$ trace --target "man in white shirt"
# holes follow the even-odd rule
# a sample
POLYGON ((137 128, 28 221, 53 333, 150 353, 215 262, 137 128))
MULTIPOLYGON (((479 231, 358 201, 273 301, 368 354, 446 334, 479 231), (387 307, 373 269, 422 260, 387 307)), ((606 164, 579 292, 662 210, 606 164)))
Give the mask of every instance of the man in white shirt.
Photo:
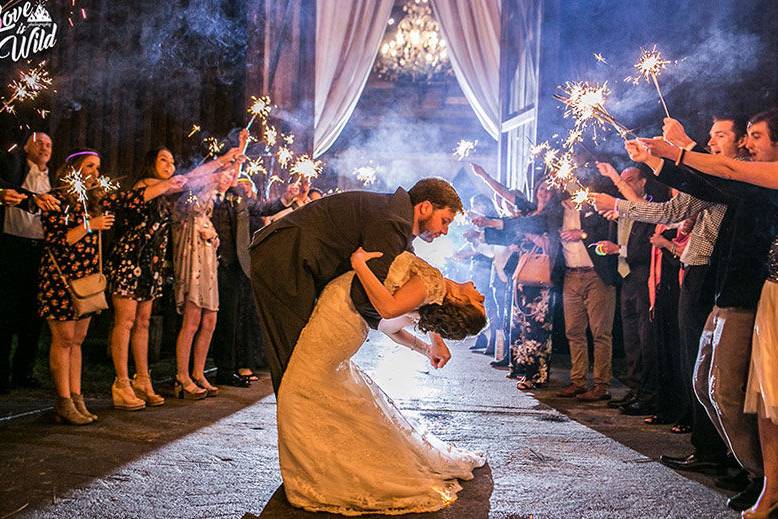
MULTIPOLYGON (((0 285, 0 391, 7 391, 10 376, 14 385, 25 387, 35 387, 39 385, 32 375, 42 323, 37 313, 38 272, 44 236, 39 212, 30 212, 18 207, 5 206, 0 209, 0 277, 3 281, 0 285), (17 336, 17 347, 10 363, 11 342, 17 336)), ((31 193, 46 193, 51 190, 48 163, 51 157, 52 141, 45 133, 35 132, 27 140, 23 149, 24 153, 10 157, 0 168, 0 176, 9 183, 16 185, 31 193)))

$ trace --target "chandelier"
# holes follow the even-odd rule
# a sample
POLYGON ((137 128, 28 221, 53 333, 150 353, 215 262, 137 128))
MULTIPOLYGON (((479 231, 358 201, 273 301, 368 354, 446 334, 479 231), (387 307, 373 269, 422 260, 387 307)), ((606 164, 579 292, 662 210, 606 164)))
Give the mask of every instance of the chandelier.
MULTIPOLYGON (((431 80, 435 76, 451 74, 446 42, 440 35, 438 23, 433 17, 427 0, 410 0, 403 7, 404 16, 397 25, 396 31, 392 34, 387 33, 374 68, 379 76, 393 80, 403 76, 410 77, 414 80, 431 80)), ((395 23, 390 18, 389 25, 395 23)))

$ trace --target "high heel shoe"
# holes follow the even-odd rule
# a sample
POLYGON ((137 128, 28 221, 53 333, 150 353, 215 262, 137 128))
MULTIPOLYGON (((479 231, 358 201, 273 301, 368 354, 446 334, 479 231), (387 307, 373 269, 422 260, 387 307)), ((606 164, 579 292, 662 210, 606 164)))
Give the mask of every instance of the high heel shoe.
POLYGON ((761 510, 753 508, 746 510, 741 513, 741 519, 770 519, 778 516, 778 502, 776 502, 768 509, 761 510))
POLYGON ((54 418, 55 422, 60 423, 66 423, 74 425, 86 425, 92 423, 92 419, 78 412, 71 398, 57 397, 54 408, 55 413, 54 418))
POLYGON ((219 394, 220 390, 219 388, 210 384, 204 376, 201 378, 196 378, 192 377, 192 379, 196 385, 203 389, 207 391, 207 396, 215 396, 219 394))
POLYGON ((149 406, 160 406, 165 403, 165 399, 154 391, 151 379, 149 373, 142 374, 136 373, 131 384, 136 396, 145 402, 149 406))
POLYGON ((140 410, 145 408, 145 402, 136 396, 128 378, 124 378, 122 379, 116 378, 111 388, 113 404, 114 408, 122 410, 133 411, 140 410))
POLYGON ((81 414, 91 419, 91 421, 98 421, 98 416, 90 412, 87 408, 82 394, 71 393, 71 399, 77 411, 81 414))
POLYGON ((177 399, 181 399, 198 400, 206 398, 208 395, 208 391, 197 386, 194 382, 184 385, 177 376, 175 380, 174 393, 177 399))

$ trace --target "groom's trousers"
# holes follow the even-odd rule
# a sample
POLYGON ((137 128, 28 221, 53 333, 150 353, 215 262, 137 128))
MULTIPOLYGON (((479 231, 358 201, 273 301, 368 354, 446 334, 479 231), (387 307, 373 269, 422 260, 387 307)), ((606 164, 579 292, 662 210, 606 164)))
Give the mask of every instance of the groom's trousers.
POLYGON ((294 347, 314 308, 318 292, 313 276, 306 268, 304 262, 299 253, 302 237, 299 229, 291 227, 277 230, 265 238, 251 249, 251 280, 261 324, 262 337, 266 360, 270 369, 275 393, 278 394, 282 376, 290 360, 294 347))

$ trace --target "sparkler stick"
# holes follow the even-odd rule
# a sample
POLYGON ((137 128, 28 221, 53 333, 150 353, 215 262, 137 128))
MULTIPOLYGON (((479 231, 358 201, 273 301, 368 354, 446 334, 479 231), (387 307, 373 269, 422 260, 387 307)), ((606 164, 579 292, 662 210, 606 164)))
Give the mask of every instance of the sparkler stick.
POLYGON ((670 117, 669 112, 658 82, 658 76, 666 67, 671 62, 663 59, 660 51, 654 46, 651 50, 641 49, 641 57, 635 65, 638 74, 634 77, 628 77, 624 80, 631 81, 635 84, 639 82, 641 78, 652 81, 657 91, 662 105, 667 117, 670 117))

